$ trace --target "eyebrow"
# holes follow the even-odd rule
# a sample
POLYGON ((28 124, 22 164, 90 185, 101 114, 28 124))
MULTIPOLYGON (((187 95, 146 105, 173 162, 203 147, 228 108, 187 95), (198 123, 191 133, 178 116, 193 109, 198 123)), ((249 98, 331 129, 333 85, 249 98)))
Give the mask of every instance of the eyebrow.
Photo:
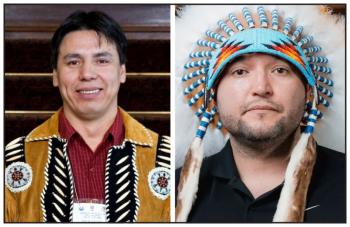
MULTIPOLYGON (((110 53, 106 51, 104 52, 95 53, 93 56, 94 58, 105 57, 112 57, 114 56, 110 53)), ((69 53, 71 54, 67 54, 62 58, 65 60, 75 58, 82 58, 82 56, 80 54, 76 53, 69 53)))
POLYGON ((100 52, 93 55, 94 58, 105 57, 110 57, 114 56, 110 53, 106 51, 104 52, 100 52))
POLYGON ((81 55, 76 53, 71 53, 73 54, 67 54, 62 58, 65 60, 73 58, 81 58, 81 55))

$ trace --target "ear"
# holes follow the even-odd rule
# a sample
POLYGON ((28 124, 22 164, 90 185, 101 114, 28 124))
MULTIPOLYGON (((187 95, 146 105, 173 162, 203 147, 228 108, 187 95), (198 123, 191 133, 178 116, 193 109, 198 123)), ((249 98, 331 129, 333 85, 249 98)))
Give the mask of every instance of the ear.
POLYGON ((308 100, 312 102, 313 98, 314 99, 313 89, 314 88, 309 85, 307 85, 306 88, 305 93, 306 91, 305 98, 305 102, 308 100))
POLYGON ((312 96, 312 92, 313 90, 311 86, 307 85, 306 88, 306 98, 310 100, 310 99, 312 96))
POLYGON ((123 64, 120 66, 119 79, 120 83, 125 83, 126 79, 126 69, 125 64, 123 64))
POLYGON ((53 71, 53 85, 54 87, 58 87, 58 84, 57 71, 55 68, 53 71))

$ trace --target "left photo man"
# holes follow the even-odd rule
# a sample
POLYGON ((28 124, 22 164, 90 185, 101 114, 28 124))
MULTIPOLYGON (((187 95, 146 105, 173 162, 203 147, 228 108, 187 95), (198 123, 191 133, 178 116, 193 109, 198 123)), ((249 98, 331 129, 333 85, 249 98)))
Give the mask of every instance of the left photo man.
MULTIPOLYGON (((135 102, 143 102, 139 109, 147 109, 147 102, 160 102, 152 97, 147 97, 147 91, 151 86, 142 83, 142 76, 148 73, 133 73, 133 89, 130 85, 125 93, 120 89, 128 83, 127 64, 135 60, 127 57, 128 38, 145 41, 148 34, 137 35, 123 31, 125 26, 128 31, 136 29, 118 24, 115 14, 106 13, 98 9, 90 10, 89 6, 82 5, 81 9, 71 9, 64 20, 53 33, 51 44, 52 89, 58 88, 62 101, 62 106, 43 123, 31 130, 27 135, 12 138, 5 148, 5 222, 170 222, 170 151, 169 124, 161 114, 167 111, 127 111, 135 102), (134 100, 133 90, 145 91, 138 100, 134 100), (120 100, 124 103, 132 103, 124 109, 120 106, 120 100), (157 129, 161 129, 161 134, 156 133, 157 129), (140 118, 146 126, 139 122, 140 118)), ((149 15, 154 8, 161 8, 165 13, 169 6, 122 6, 113 5, 104 7, 116 8, 123 18, 127 8, 131 11, 144 12, 149 15)), ((6 111, 6 128, 18 127, 19 123, 25 127, 26 120, 19 117, 17 122, 10 120, 15 111, 6 111)), ((11 12, 21 10, 21 6, 15 7, 8 5, 4 14, 11 18, 11 12)), ((15 73, 7 73, 5 88, 10 91, 10 77, 21 77, 15 73)), ((59 5, 58 11, 80 6, 65 6, 59 5)), ((42 103, 51 102, 49 96, 40 98, 42 103)), ((168 83, 168 94, 163 95, 170 97, 170 83, 168 83)), ((43 9, 34 5, 32 9, 39 11, 43 9)), ((7 129, 6 138, 13 136, 7 129)), ((137 54, 131 53, 142 59, 146 57, 137 54)), ((12 67, 5 66, 6 73, 12 67)), ((11 57, 6 48, 5 54, 11 57)), ((8 110, 14 107, 4 106, 8 110)), ((148 60, 148 65, 155 64, 148 60)), ((158 79, 153 75, 152 80, 158 79)), ((170 102, 170 98, 163 101, 170 102)), ((163 107, 168 105, 158 104, 163 107)))

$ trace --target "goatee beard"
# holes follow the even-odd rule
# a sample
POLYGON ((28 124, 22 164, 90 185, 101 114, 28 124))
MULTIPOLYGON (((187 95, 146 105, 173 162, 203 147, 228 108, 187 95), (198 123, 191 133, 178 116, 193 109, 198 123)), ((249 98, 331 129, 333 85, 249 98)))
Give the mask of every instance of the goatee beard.
MULTIPOLYGON (((258 149, 262 153, 264 153, 264 150, 281 142, 291 134, 287 132, 286 127, 287 122, 285 117, 283 117, 279 120, 269 129, 265 128, 260 130, 259 129, 255 129, 247 124, 244 120, 236 120, 232 118, 234 117, 228 116, 221 116, 221 119, 226 128, 234 139, 239 142, 242 146, 248 147, 254 150, 258 149)), ((289 131, 294 131, 297 125, 291 130, 289 131)))

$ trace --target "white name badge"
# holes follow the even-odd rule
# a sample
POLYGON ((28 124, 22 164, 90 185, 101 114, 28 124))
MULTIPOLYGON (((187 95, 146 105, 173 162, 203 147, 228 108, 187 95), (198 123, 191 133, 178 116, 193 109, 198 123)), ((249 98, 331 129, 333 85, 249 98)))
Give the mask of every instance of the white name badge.
POLYGON ((106 222, 106 209, 105 204, 95 203, 76 203, 76 201, 73 205, 73 222, 106 222))

